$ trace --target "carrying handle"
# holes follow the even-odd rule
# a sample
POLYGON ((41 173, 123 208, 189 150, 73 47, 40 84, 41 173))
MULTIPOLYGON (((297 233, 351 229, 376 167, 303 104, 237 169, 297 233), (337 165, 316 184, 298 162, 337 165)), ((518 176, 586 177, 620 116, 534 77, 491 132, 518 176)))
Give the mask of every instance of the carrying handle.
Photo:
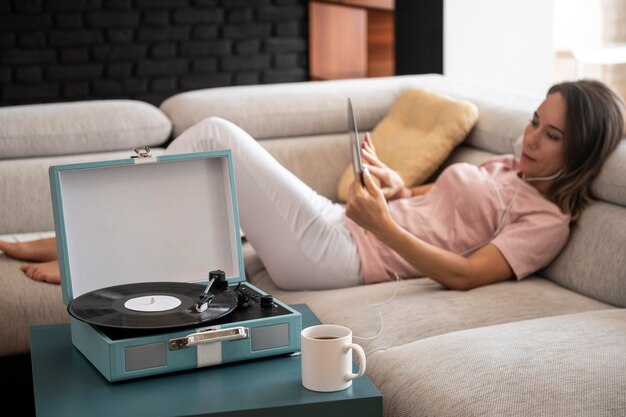
POLYGON ((196 345, 226 341, 244 339, 249 337, 249 330, 244 327, 234 327, 236 328, 220 329, 213 329, 202 332, 194 333, 183 337, 171 339, 169 340, 168 345, 169 350, 177 350, 196 345))
POLYGON ((347 353, 351 348, 353 353, 356 353, 359 366, 359 370, 358 373, 347 373, 344 375, 344 379, 346 382, 360 377, 364 375, 366 368, 366 359, 364 351, 360 345, 351 343, 345 345, 345 350, 347 353))

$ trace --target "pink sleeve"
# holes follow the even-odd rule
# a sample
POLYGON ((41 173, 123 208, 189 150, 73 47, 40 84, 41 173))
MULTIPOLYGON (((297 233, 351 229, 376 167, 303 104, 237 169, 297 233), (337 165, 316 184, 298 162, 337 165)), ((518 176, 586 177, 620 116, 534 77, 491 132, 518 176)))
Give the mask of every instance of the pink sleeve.
POLYGON ((524 216, 520 220, 505 227, 498 236, 491 241, 503 255, 511 267, 518 280, 522 279, 548 265, 558 254, 565 245, 569 236, 569 223, 553 213, 542 212, 524 216))

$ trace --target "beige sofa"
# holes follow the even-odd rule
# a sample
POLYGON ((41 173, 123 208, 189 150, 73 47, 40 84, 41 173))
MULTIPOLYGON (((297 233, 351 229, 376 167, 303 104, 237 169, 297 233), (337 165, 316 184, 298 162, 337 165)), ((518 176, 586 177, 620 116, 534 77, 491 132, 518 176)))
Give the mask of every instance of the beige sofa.
MULTIPOLYGON (((449 291, 427 278, 327 291, 286 292, 274 286, 252 246, 244 244, 248 280, 288 303, 307 303, 323 322, 349 326, 368 355, 367 374, 384 395, 385 416, 626 416, 626 185, 626 142, 622 142, 593 185, 595 203, 586 211, 563 251, 549 267, 520 282, 506 282, 463 292, 449 291)), ((337 183, 350 159, 346 141, 345 97, 350 96, 358 112, 358 122, 363 132, 373 129, 402 91, 410 87, 422 87, 472 101, 481 112, 476 126, 446 162, 480 162, 495 154, 511 152, 528 119, 543 97, 529 96, 456 82, 438 74, 381 78, 221 88, 193 91, 171 97, 158 108, 131 101, 91 103, 97 117, 83 105, 51 105, 20 108, 0 108, 0 235, 5 239, 24 239, 53 234, 47 167, 52 164, 130 157, 135 146, 149 145, 158 155, 171 139, 207 116, 221 116, 243 127, 262 143, 278 160, 315 189, 332 199, 337 199, 337 183)), ((35 282, 23 277, 18 262, 0 254, 1 301, 0 356, 28 352, 28 327, 35 324, 67 322, 68 318, 58 286, 35 282)))

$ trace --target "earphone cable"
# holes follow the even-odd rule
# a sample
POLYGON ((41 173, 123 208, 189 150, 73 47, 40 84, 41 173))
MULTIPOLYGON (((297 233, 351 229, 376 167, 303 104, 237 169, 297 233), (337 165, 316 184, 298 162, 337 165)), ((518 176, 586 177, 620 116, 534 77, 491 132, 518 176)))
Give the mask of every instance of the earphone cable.
POLYGON ((372 340, 377 338, 383 333, 384 325, 384 320, 381 310, 380 312, 380 307, 392 301, 396 296, 398 292, 398 287, 401 280, 397 273, 394 272, 396 279, 394 287, 394 292, 387 300, 377 304, 373 305, 378 314, 380 322, 380 328, 376 335, 370 337, 360 336, 354 336, 353 334, 353 339, 368 340, 372 340))

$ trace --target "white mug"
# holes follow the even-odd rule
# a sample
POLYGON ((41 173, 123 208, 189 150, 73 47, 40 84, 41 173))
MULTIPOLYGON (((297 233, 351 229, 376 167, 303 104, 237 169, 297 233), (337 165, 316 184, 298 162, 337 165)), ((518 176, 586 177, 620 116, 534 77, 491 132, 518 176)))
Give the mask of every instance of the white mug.
POLYGON ((352 333, 350 329, 344 326, 323 324, 305 328, 301 333, 302 384, 306 388, 313 391, 328 392, 343 390, 349 388, 352 384, 352 380, 360 377, 364 374, 366 367, 366 359, 362 347, 357 344, 352 343, 352 333), (352 373, 352 352, 356 353, 359 369, 358 373, 352 373))

